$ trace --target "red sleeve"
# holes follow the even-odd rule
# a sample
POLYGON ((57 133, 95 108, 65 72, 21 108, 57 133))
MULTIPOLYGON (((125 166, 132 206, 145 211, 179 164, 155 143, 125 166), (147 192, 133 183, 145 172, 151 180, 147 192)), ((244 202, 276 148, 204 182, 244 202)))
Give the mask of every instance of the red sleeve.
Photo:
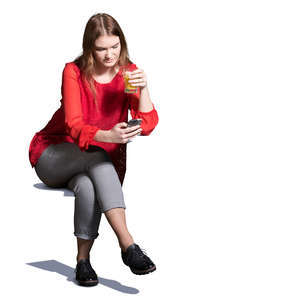
MULTIPOLYGON (((140 95, 140 91, 138 88, 138 92, 133 94, 127 94, 128 102, 129 100, 129 105, 130 113, 133 119, 138 119, 136 118, 142 119, 141 127, 142 129, 141 135, 149 135, 154 129, 158 123, 159 119, 158 114, 153 103, 152 102, 153 109, 150 111, 146 112, 142 112, 138 110, 139 104, 140 95)), ((131 71, 137 69, 137 65, 133 64, 131 66, 131 71)))
POLYGON ((83 118, 81 103, 80 89, 78 81, 78 74, 74 68, 71 63, 67 63, 63 71, 62 92, 63 105, 64 109, 65 117, 65 124, 67 132, 75 141, 81 150, 86 150, 93 139, 96 133, 100 128, 90 125, 84 123, 83 118))

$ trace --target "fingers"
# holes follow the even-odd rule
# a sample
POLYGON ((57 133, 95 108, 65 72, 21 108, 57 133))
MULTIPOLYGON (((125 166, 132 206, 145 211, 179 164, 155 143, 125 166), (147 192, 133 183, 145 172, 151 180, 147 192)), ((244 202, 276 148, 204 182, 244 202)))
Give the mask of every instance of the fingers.
POLYGON ((129 139, 141 134, 140 133, 142 132, 141 124, 140 126, 139 124, 134 126, 128 127, 128 124, 125 122, 120 122, 122 123, 118 123, 118 130, 116 131, 120 132, 117 134, 120 135, 121 139, 120 143, 124 144, 130 142, 132 141, 129 139), (127 128, 122 128, 120 127, 125 127, 127 128))
POLYGON ((142 73, 145 71, 141 69, 137 69, 132 71, 131 70, 130 75, 133 75, 137 74, 142 73))
POLYGON ((124 128, 124 133, 129 133, 135 130, 140 128, 142 126, 138 125, 134 125, 136 126, 128 127, 125 129, 124 128))
POLYGON ((143 129, 139 128, 127 134, 125 134, 124 138, 126 139, 132 137, 133 137, 139 134, 142 130, 143 129))

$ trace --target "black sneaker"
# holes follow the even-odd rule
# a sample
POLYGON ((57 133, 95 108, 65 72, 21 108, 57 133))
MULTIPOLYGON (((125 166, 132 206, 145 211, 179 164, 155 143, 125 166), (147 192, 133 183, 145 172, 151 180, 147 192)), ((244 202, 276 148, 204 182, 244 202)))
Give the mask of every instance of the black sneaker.
POLYGON ((83 259, 79 260, 74 271, 76 274, 76 280, 78 281, 79 285, 86 286, 93 286, 98 284, 98 277, 96 273, 92 267, 90 263, 89 258, 85 258, 87 259, 83 259))
POLYGON ((143 252, 137 244, 133 243, 133 244, 129 246, 126 250, 126 252, 121 251, 121 253, 122 259, 125 265, 129 266, 132 272, 137 275, 142 275, 147 274, 156 270, 156 266, 146 254, 147 253, 143 252))

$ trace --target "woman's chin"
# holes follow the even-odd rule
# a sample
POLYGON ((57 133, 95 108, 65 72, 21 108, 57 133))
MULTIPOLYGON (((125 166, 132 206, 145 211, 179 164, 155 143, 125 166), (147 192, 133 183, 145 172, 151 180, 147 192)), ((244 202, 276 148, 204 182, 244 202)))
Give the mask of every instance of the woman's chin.
POLYGON ((104 61, 100 64, 104 67, 107 68, 111 68, 117 66, 118 64, 117 65, 118 61, 116 60, 111 61, 113 62, 106 62, 104 61))

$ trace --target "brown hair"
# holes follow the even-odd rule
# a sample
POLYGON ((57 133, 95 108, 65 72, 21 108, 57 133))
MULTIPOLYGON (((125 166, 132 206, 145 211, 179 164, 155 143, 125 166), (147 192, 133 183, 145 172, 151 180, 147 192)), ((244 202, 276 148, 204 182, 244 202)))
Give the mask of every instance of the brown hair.
POLYGON ((98 110, 98 104, 96 100, 96 91, 92 75, 95 69, 95 61, 93 53, 95 49, 95 41, 98 37, 106 35, 114 35, 119 37, 121 45, 121 50, 118 62, 116 63, 120 66, 123 66, 132 63, 129 57, 126 40, 121 28, 116 20, 111 16, 107 14, 103 13, 97 13, 90 17, 86 25, 83 37, 83 41, 82 45, 83 51, 81 55, 76 58, 73 62, 77 65, 82 72, 84 77, 88 82, 93 94, 95 104, 98 110))

